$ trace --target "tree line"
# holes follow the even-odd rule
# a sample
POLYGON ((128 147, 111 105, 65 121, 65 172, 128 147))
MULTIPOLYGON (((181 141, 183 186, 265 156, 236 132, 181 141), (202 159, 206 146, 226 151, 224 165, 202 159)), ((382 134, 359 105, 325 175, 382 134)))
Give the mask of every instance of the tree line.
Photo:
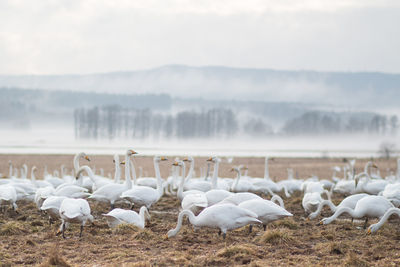
POLYGON ((100 138, 113 139, 122 137, 125 138, 167 138, 171 137, 186 138, 230 137, 235 135, 238 130, 238 123, 235 115, 230 109, 212 109, 205 111, 181 111, 174 115, 155 112, 149 109, 139 109, 125 108, 118 105, 96 107, 87 109, 81 108, 74 110, 74 116, 75 136, 77 139, 86 138, 96 139, 100 138))

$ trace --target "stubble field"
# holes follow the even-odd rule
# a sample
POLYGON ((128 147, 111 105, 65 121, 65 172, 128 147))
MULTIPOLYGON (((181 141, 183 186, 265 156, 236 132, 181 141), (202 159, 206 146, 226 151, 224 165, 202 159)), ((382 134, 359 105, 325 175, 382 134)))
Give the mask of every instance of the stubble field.
MULTIPOLYGON (((101 214, 108 212, 110 206, 89 201, 95 221, 93 225, 87 225, 84 230, 83 237, 79 238, 79 226, 74 225, 66 232, 67 240, 55 235, 60 223, 49 225, 47 216, 39 212, 34 203, 18 202, 19 214, 11 210, 0 214, 0 266, 29 265, 114 266, 178 266, 231 266, 236 265, 265 266, 290 265, 305 266, 310 265, 387 266, 400 264, 400 238, 399 219, 393 218, 376 234, 368 236, 362 227, 363 223, 357 221, 353 223, 346 217, 329 225, 323 226, 316 225, 321 217, 312 221, 307 220, 301 205, 302 196, 299 192, 288 199, 282 195, 287 210, 294 214, 292 218, 278 221, 268 226, 265 233, 261 227, 255 227, 252 233, 248 234, 248 226, 229 233, 224 241, 215 229, 201 228, 194 230, 186 220, 179 234, 175 237, 168 239, 165 234, 175 226, 180 205, 176 197, 165 196, 150 209, 151 219, 144 230, 126 226, 110 229, 101 214)), ((307 178, 313 175, 329 179, 332 175, 331 166, 343 166, 346 160, 341 158, 333 159, 277 158, 270 160, 270 176, 277 181, 287 177, 286 168, 293 168, 298 178, 307 178)), ((38 166, 40 175, 46 163, 49 170, 58 169, 61 164, 65 164, 67 168, 72 168, 72 155, 0 155, 0 172, 8 175, 8 161, 19 167, 24 163, 38 166)), ((249 166, 249 175, 262 178, 264 171, 264 158, 235 158, 231 164, 223 162, 220 167, 220 177, 233 177, 231 170, 232 165, 243 164, 249 166)), ((105 173, 113 172, 112 156, 91 156, 90 166, 104 169, 105 173)), ((136 167, 141 166, 150 177, 154 175, 151 157, 135 157, 136 167)), ((396 167, 395 160, 374 160, 384 176, 388 170, 394 171, 396 167)), ((161 165, 162 177, 168 176, 173 158, 169 158, 168 162, 161 165)), ((200 174, 199 167, 205 167, 205 158, 196 158, 196 173, 200 174)), ((361 171, 367 159, 357 160, 356 169, 361 171)), ((344 197, 335 194, 333 200, 337 205, 344 197)), ((324 210, 323 215, 329 215, 328 210, 324 210)))

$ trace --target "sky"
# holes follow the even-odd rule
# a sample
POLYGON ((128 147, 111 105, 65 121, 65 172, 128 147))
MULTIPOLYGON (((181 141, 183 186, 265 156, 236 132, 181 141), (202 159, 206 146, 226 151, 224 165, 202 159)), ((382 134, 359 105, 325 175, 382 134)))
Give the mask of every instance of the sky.
POLYGON ((0 74, 81 74, 148 69, 169 64, 182 64, 196 66, 216 65, 234 67, 266 68, 292 70, 341 71, 372 71, 400 73, 400 1, 396 0, 250 0, 195 0, 191 1, 179 0, 43 0, 39 1, 23 0, 1 0, 0 5, 0 74))

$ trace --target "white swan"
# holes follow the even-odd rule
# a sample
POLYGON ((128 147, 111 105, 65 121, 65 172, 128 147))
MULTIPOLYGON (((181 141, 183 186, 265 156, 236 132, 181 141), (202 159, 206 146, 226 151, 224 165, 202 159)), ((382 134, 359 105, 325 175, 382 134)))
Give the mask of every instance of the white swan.
POLYGON ((106 217, 107 223, 108 224, 110 228, 114 228, 120 224, 126 223, 127 224, 132 224, 140 228, 144 229, 145 227, 146 218, 150 220, 150 215, 146 207, 142 206, 140 209, 139 214, 134 211, 130 210, 126 210, 118 208, 114 209, 108 213, 106 214, 101 214, 106 217))
MULTIPOLYGON (((156 173, 156 177, 142 177, 135 180, 137 181, 133 184, 135 184, 139 186, 144 186, 151 187, 155 189, 157 188, 158 179, 157 175, 157 171, 156 173)), ((159 162, 160 162, 159 158, 160 158, 159 156, 155 156, 153 159, 153 163, 155 171, 157 168, 159 171, 159 162)), ((161 157, 162 159, 162 161, 167 160, 165 157, 161 157)))
MULTIPOLYGON (((257 214, 258 218, 262 223, 265 231, 268 223, 272 222, 281 218, 293 216, 292 214, 285 209, 269 200, 261 199, 251 199, 253 200, 244 201, 237 206, 251 211, 257 214)), ((250 233, 252 229, 252 225, 250 225, 250 233)))
POLYGON ((382 196, 386 197, 388 199, 397 207, 399 207, 400 205, 400 182, 396 182, 398 183, 388 184, 387 184, 382 192, 382 196))
POLYGON ((247 192, 241 192, 233 194, 220 202, 218 203, 220 204, 224 204, 228 203, 231 204, 238 205, 243 202, 248 200, 255 199, 262 199, 261 197, 253 193, 247 192))
POLYGON ((304 211, 305 209, 306 214, 312 213, 312 212, 316 211, 319 205, 324 199, 322 199, 321 194, 317 192, 313 192, 311 193, 305 193, 302 200, 302 204, 304 211))
POLYGON ((4 185, 0 185, 0 206, 9 204, 10 205, 13 207, 14 211, 16 211, 18 207, 16 203, 17 199, 17 193, 15 189, 12 185, 6 185, 8 184, 4 185))
POLYGON ((240 165, 241 166, 232 168, 232 171, 236 171, 237 175, 237 177, 233 183, 231 189, 232 192, 245 192, 254 191, 254 188, 253 183, 248 180, 240 180, 241 178, 241 168, 244 166, 240 165))
POLYGON ((367 234, 371 234, 377 232, 383 225, 393 213, 399 216, 400 218, 400 209, 396 208, 392 207, 394 208, 389 208, 385 213, 380 219, 377 223, 370 225, 367 231, 367 234))
POLYGON ((62 220, 62 225, 61 223, 60 230, 64 239, 65 237, 65 229, 68 227, 69 223, 80 223, 81 227, 80 228, 80 232, 79 236, 82 237, 83 228, 87 221, 93 222, 94 218, 91 214, 91 210, 89 204, 86 200, 82 199, 75 199, 67 198, 62 201, 59 211, 60 216, 62 220))
POLYGON ((38 209, 40 210, 40 208, 42 205, 44 200, 51 196, 53 196, 55 192, 55 189, 51 186, 46 187, 38 188, 35 193, 34 202, 35 202, 38 209))
MULTIPOLYGON (((227 183, 224 179, 218 178, 219 166, 221 159, 217 157, 212 157, 206 160, 214 163, 214 169, 211 184, 211 188, 205 191, 204 192, 208 191, 212 189, 222 189, 228 191, 229 191, 231 186, 227 183)), ((233 180, 231 179, 230 179, 231 181, 233 180)))
POLYGON ((322 219, 319 224, 328 224, 332 222, 342 214, 345 213, 349 214, 353 218, 366 218, 364 226, 365 229, 366 225, 369 218, 381 218, 385 213, 390 208, 394 207, 392 203, 384 197, 380 196, 367 196, 360 199, 357 203, 354 209, 348 208, 349 207, 344 207, 337 209, 335 213, 331 217, 322 219))
POLYGON ((114 204, 116 201, 121 199, 121 194, 126 191, 132 188, 132 183, 130 175, 130 164, 129 164, 131 156, 138 153, 132 150, 127 150, 125 157, 125 175, 126 179, 124 184, 117 184, 113 183, 107 184, 101 187, 92 193, 92 195, 88 198, 98 201, 110 203, 111 209, 114 209, 114 204))
POLYGON ((301 191, 301 186, 304 180, 294 179, 293 174, 293 169, 289 168, 287 169, 288 175, 288 179, 277 182, 278 186, 283 187, 281 188, 286 188, 289 194, 291 194, 297 191, 301 191))
POLYGON ((318 207, 317 210, 309 215, 309 219, 315 219, 321 212, 324 206, 328 206, 333 213, 338 209, 342 207, 346 207, 354 209, 358 201, 359 200, 364 197, 370 195, 363 193, 359 194, 357 194, 349 196, 342 200, 338 206, 334 205, 331 200, 324 200, 320 202, 318 207))
MULTIPOLYGON (((157 156, 153 158, 154 163, 155 171, 157 179, 157 190, 151 187, 145 186, 134 186, 130 189, 125 191, 121 194, 121 198, 127 200, 133 205, 141 206, 145 206, 149 209, 155 203, 163 196, 163 187, 162 180, 159 167, 159 162, 168 160, 164 157, 157 156)), ((136 179, 136 174, 133 172, 134 179, 136 179)), ((126 176, 126 170, 125 173, 126 176)), ((124 164, 127 165, 129 164, 124 164)))
POLYGON ((197 227, 203 227, 218 228, 223 234, 223 238, 225 239, 227 231, 239 228, 251 223, 261 223, 261 221, 257 219, 257 214, 246 209, 241 208, 236 206, 232 204, 223 204, 219 205, 215 205, 204 209, 199 215, 195 216, 192 211, 186 210, 179 212, 178 220, 176 228, 169 231, 168 236, 169 238, 175 236, 179 232, 182 225, 183 217, 187 215, 191 224, 197 227))
POLYGON ((37 171, 37 167, 35 166, 33 166, 31 170, 31 182, 33 185, 34 186, 38 188, 49 187, 53 187, 54 189, 54 186, 50 183, 44 180, 36 180, 35 172, 37 171))
POLYGON ((380 179, 375 180, 371 180, 369 173, 365 172, 363 172, 355 176, 355 183, 356 187, 355 192, 360 193, 367 193, 373 195, 378 195, 382 190, 383 192, 385 188, 388 183, 388 181, 380 179), (362 180, 361 177, 365 177, 362 180))
POLYGON ((46 211, 49 216, 49 222, 51 225, 52 220, 58 220, 60 217, 59 208, 60 210, 61 202, 68 197, 62 196, 50 196, 44 200, 39 210, 46 211))
POLYGON ((183 210, 189 210, 196 214, 200 213, 204 208, 208 207, 208 201, 206 196, 204 192, 200 192, 202 193, 196 193, 188 194, 183 198, 181 202, 181 206, 183 210))

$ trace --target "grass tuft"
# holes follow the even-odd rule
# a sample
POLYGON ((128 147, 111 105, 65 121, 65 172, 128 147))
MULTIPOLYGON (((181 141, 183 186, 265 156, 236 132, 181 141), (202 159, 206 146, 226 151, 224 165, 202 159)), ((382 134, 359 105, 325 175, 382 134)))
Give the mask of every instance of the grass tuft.
POLYGON ((28 232, 24 224, 20 223, 21 222, 9 221, 11 222, 6 222, 6 223, 1 225, 0 228, 0 236, 13 235, 17 235, 22 234, 28 232))
POLYGON ((276 229, 268 231, 267 231, 261 236, 255 238, 255 241, 261 243, 269 243, 274 245, 281 244, 287 244, 294 241, 294 239, 289 231, 285 229, 276 229))
POLYGON ((345 266, 349 266, 365 267, 370 266, 369 262, 364 260, 360 257, 355 254, 354 252, 350 252, 346 258, 346 259, 344 263, 345 266))
POLYGON ((220 257, 230 258, 239 255, 237 254, 251 255, 255 253, 255 251, 250 247, 242 245, 233 245, 222 249, 218 251, 216 255, 220 257))
POLYGON ((279 227, 283 227, 287 228, 291 230, 295 230, 299 229, 299 226, 297 222, 291 218, 286 218, 281 220, 280 220, 273 223, 273 225, 279 227))
POLYGON ((39 266, 43 267, 52 266, 64 267, 68 267, 72 266, 68 263, 66 261, 61 255, 59 255, 58 247, 56 246, 55 246, 50 250, 48 259, 44 263, 39 266))

